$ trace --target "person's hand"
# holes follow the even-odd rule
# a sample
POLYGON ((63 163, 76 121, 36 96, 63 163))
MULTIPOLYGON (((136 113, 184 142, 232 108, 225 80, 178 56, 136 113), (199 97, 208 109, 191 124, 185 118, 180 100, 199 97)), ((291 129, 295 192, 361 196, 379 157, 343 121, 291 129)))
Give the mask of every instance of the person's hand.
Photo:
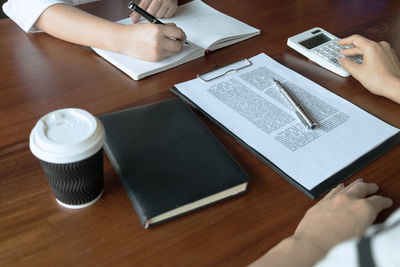
MULTIPOLYGON (((141 0, 140 4, 138 6, 152 15, 158 18, 167 18, 171 17, 175 14, 178 5, 177 0, 141 0)), ((132 23, 137 23, 140 19, 140 15, 136 12, 132 12, 130 16, 132 21, 132 23)))
POLYGON ((279 267, 290 266, 294 267, 301 266, 312 266, 318 261, 323 258, 332 247, 350 238, 362 235, 368 226, 372 224, 378 213, 392 205, 392 200, 375 194, 379 187, 373 183, 366 183, 360 178, 346 187, 342 184, 333 189, 321 200, 307 211, 293 235, 283 240, 255 262, 253 263, 252 267, 261 266, 272 266, 279 267))
POLYGON ((113 46, 118 47, 118 52, 131 56, 138 59, 149 61, 160 61, 180 51, 183 47, 183 43, 186 39, 185 33, 173 23, 162 25, 158 24, 144 23, 145 24, 125 25, 121 25, 120 29, 117 33, 116 44, 113 46))
POLYGON ((362 235, 368 226, 372 224, 376 218, 378 213, 392 205, 392 200, 383 196, 375 195, 379 187, 373 183, 366 183, 359 179, 346 187, 342 184, 333 189, 319 202, 308 210, 298 226, 293 237, 301 240, 301 243, 308 243, 319 249, 324 253, 328 252, 332 247, 341 242, 354 237, 362 235))
POLYGON ((370 91, 375 94, 387 97, 399 103, 400 103, 400 62, 394 51, 387 42, 375 42, 358 35, 354 35, 343 39, 338 42, 341 46, 352 45, 355 47, 349 49, 345 49, 340 52, 345 56, 363 55, 364 59, 362 64, 357 64, 353 62, 348 58, 344 58, 339 61, 343 68, 345 69, 364 86, 370 91))

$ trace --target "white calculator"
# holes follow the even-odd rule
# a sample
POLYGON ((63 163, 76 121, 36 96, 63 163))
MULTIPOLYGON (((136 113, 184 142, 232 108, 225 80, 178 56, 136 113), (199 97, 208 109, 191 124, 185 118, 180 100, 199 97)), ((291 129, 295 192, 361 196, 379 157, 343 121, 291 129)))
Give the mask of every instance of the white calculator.
MULTIPOLYGON (((342 50, 353 46, 341 46, 336 43, 340 40, 337 37, 322 29, 317 27, 301 33, 291 37, 287 41, 287 45, 316 63, 329 70, 341 76, 346 77, 351 76, 346 70, 342 68, 338 62, 338 59, 344 57, 340 52, 342 50)), ((358 63, 362 63, 362 56, 353 56, 349 57, 353 62, 358 63)))

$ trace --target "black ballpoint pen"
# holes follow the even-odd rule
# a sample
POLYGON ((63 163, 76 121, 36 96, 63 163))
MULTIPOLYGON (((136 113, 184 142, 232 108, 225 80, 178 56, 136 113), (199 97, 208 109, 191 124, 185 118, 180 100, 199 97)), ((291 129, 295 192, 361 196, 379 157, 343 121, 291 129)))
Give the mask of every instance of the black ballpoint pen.
MULTIPOLYGON (((129 8, 133 11, 136 12, 146 19, 146 20, 150 22, 150 23, 157 24, 165 25, 165 24, 152 15, 147 12, 141 8, 132 1, 130 3, 129 1, 128 8, 129 8)), ((188 45, 189 44, 186 40, 184 43, 188 45)))

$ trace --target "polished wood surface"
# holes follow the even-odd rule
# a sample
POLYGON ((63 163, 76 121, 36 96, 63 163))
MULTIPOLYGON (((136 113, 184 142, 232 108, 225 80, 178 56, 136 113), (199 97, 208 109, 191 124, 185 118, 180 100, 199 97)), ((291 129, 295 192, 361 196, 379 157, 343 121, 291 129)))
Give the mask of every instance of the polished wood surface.
MULTIPOLYGON (((206 71, 216 64, 220 65, 264 52, 281 63, 397 127, 400 127, 400 105, 369 93, 354 78, 342 78, 319 67, 289 48, 285 43, 288 37, 318 25, 339 37, 359 33, 376 40, 387 40, 400 54, 400 1, 377 0, 251 0, 204 0, 210 6, 262 30, 261 36, 215 51, 189 63, 135 82, 86 48, 58 40, 46 34, 26 34, 9 19, 0 20, 0 238, 0 266, 244 266, 255 260, 278 242, 292 233, 306 210, 317 202, 308 198, 203 116, 197 113, 226 148, 251 176, 248 193, 241 196, 184 216, 146 230, 142 228, 132 206, 107 158, 105 162, 105 180, 104 195, 93 206, 80 210, 69 210, 57 204, 38 161, 29 150, 29 134, 38 119, 50 111, 67 107, 78 107, 97 115, 175 97, 167 88, 177 83, 194 78, 196 74, 206 71)), ((378 217, 378 221, 384 220, 400 203, 400 163, 400 147, 396 147, 348 179, 347 183, 359 177, 379 184, 381 193, 392 198, 395 205, 378 217)), ((112 20, 129 16, 125 1, 106 0, 84 5, 83 9, 112 20)))

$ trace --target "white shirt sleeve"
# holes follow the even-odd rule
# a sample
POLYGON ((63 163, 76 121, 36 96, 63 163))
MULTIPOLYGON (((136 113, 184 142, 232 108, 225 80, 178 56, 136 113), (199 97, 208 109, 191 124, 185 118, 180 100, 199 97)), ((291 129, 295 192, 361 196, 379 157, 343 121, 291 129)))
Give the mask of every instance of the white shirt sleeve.
POLYGON ((37 20, 44 11, 49 7, 55 4, 62 4, 75 5, 90 2, 97 1, 95 0, 9 0, 3 4, 3 9, 4 13, 26 32, 31 32, 37 30, 34 26, 37 20))
POLYGON ((363 266, 363 263, 370 263, 366 266, 393 267, 400 267, 400 209, 398 209, 386 220, 384 224, 371 226, 366 232, 364 236, 360 238, 355 238, 342 243, 333 248, 327 255, 327 256, 315 265, 315 267, 331 267, 335 266, 346 267, 363 266), (366 246, 360 246, 361 241, 368 244, 367 249, 360 248, 366 246))
POLYGON ((35 30, 34 25, 39 17, 43 12, 46 9, 52 5, 57 4, 72 4, 72 1, 54 0, 10 0, 3 4, 3 10, 6 15, 10 18, 20 27, 26 32, 30 32, 35 30))

